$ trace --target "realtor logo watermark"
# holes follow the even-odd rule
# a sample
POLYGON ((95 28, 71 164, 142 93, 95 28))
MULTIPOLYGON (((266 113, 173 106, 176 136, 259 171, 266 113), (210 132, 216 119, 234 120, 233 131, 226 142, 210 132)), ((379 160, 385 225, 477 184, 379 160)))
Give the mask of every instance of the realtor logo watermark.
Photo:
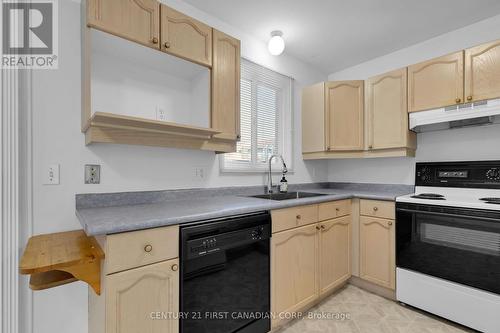
POLYGON ((57 0, 2 0, 2 43, 2 52, 1 67, 7 69, 58 69, 58 13, 57 0))

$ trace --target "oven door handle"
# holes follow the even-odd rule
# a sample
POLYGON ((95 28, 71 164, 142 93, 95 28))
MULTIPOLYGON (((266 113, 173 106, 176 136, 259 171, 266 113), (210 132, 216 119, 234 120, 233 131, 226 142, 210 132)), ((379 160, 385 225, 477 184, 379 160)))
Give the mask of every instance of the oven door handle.
POLYGON ((467 218, 470 219, 500 223, 499 219, 484 217, 473 216, 471 215, 456 214, 437 212, 432 212, 415 210, 403 208, 396 208, 397 213, 398 211, 410 213, 417 213, 422 214, 433 215, 449 217, 467 218))

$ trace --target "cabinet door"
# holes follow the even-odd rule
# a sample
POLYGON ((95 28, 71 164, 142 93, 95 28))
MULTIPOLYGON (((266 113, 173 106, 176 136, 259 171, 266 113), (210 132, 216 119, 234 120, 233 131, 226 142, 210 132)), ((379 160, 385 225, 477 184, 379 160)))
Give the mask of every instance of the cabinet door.
POLYGON ((443 107, 456 104, 462 103, 464 99, 464 52, 459 52, 417 64, 408 67, 408 86, 409 112, 412 112, 443 107))
MULTIPOLYGON (((318 273, 318 225, 314 224, 274 234, 271 241, 271 283, 272 287, 271 302, 271 311, 277 314, 284 312, 293 312, 301 309, 318 298, 317 271, 318 273)), ((273 328, 278 324, 279 319, 273 320, 273 328)))
POLYGON ((223 132, 215 136, 217 138, 231 140, 238 140, 240 137, 240 41, 214 29, 213 32, 213 56, 212 79, 212 128, 223 132))
POLYGON ((312 86, 304 88, 302 92, 302 105, 301 109, 302 115, 302 153, 321 152, 325 151, 325 83, 321 82, 312 86))
POLYGON ((320 272, 320 294, 326 293, 331 290, 340 285, 349 279, 351 275, 351 216, 346 216, 321 223, 321 229, 319 246, 320 250, 319 256, 320 260, 319 266, 320 272))
POLYGON ((500 41, 496 41, 491 43, 485 44, 465 50, 465 94, 467 101, 476 101, 496 98, 500 97, 500 41))
POLYGON ((211 66, 212 64, 212 28, 165 5, 161 5, 161 49, 166 52, 201 64, 211 66))
POLYGON ((384 149, 408 147, 411 142, 415 141, 409 139, 415 134, 409 132, 408 125, 407 100, 407 69, 405 68, 371 78, 366 81, 366 96, 368 144, 368 149, 384 149))
POLYGON ((363 137, 364 89, 364 85, 363 81, 340 81, 338 82, 327 82, 325 87, 326 91, 326 102, 328 131, 327 150, 339 151, 350 150, 363 150, 364 146, 363 137))
POLYGON ((121 37, 152 47, 159 48, 159 30, 160 8, 159 2, 155 0, 88 0, 87 6, 87 25, 121 37))
POLYGON ((360 278, 390 289, 395 289, 395 232, 394 221, 390 220, 371 217, 361 216, 360 219, 360 278))
POLYGON ((179 329, 178 320, 161 318, 155 320, 151 317, 151 313, 174 314, 179 311, 179 282, 178 259, 167 261, 106 276, 106 333, 177 333, 179 329))

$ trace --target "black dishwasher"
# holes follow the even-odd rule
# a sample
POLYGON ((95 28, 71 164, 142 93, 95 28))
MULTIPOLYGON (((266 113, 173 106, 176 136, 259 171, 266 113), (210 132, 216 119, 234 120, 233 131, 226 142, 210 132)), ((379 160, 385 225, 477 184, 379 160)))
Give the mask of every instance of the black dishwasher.
POLYGON ((181 318, 181 333, 264 333, 270 331, 270 252, 271 220, 269 212, 265 212, 191 224, 181 227, 181 295, 180 300, 181 318))

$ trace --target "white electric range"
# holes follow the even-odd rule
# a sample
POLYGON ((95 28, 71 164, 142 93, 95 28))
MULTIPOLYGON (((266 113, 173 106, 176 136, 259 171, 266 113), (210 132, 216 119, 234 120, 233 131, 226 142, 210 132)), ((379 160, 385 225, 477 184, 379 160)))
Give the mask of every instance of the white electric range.
POLYGON ((397 265, 396 288, 397 300, 483 332, 500 333, 500 161, 473 162, 417 163, 416 171, 415 193, 396 198, 396 259, 397 265))

